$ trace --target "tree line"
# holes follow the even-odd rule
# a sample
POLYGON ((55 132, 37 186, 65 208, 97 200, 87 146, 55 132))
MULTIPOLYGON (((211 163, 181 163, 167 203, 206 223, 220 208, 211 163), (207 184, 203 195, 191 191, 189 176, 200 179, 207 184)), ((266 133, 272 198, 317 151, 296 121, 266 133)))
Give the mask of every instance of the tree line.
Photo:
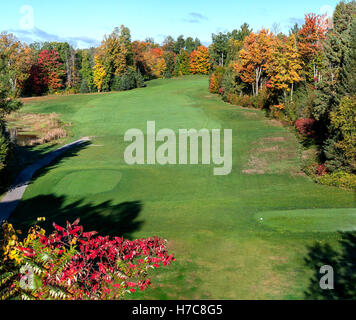
POLYGON ((96 48, 84 49, 74 49, 68 42, 46 42, 42 43, 36 42, 29 45, 22 43, 12 34, 0 33, 0 50, 2 58, 7 63, 6 72, 9 78, 10 94, 16 97, 24 97, 58 93, 84 93, 100 91, 127 90, 144 86, 144 81, 156 78, 177 76, 189 74, 209 74, 211 64, 209 50, 201 44, 200 39, 186 38, 180 36, 175 40, 169 36, 164 40, 162 45, 156 44, 152 38, 144 41, 131 41, 130 29, 122 25, 110 34, 105 36, 100 46, 96 48))
POLYGON ((214 37, 219 40, 212 44, 219 59, 215 58, 214 70, 210 77, 210 92, 220 94, 225 101, 241 106, 259 108, 265 110, 268 116, 276 118, 294 126, 299 137, 307 150, 315 151, 303 163, 304 171, 321 183, 353 189, 356 188, 356 41, 356 1, 342 1, 337 5, 332 18, 311 13, 306 15, 304 24, 300 27, 296 24, 287 35, 281 33, 275 34, 269 30, 263 29, 255 33, 249 30, 246 25, 242 26, 239 32, 222 33, 214 37))

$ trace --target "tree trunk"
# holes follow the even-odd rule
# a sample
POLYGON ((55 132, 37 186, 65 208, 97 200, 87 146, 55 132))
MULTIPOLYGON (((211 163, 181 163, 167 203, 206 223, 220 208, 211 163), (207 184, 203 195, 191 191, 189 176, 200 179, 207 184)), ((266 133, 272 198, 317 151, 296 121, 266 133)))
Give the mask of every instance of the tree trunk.
POLYGON ((291 88, 291 104, 293 101, 293 95, 294 87, 294 83, 292 83, 291 88))

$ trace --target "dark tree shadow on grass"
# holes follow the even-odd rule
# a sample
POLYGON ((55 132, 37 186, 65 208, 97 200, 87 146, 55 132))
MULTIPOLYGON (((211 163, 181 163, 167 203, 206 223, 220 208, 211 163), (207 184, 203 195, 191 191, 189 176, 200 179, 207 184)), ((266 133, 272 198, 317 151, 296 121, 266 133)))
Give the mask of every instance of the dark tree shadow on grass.
MULTIPOLYGON (((46 174, 50 170, 67 158, 72 158, 78 156, 79 152, 87 148, 92 143, 89 141, 74 144, 70 149, 67 149, 63 152, 59 151, 60 145, 48 145, 36 150, 32 147, 24 146, 26 147, 17 146, 13 148, 12 153, 11 160, 4 170, 0 172, 0 193, 4 193, 9 190, 18 179, 22 180, 21 175, 25 170, 35 166, 40 163, 48 161, 47 165, 37 170, 30 182, 34 181, 37 178, 46 174)), ((25 181, 21 181, 22 184, 25 181)))
POLYGON ((0 193, 4 193, 12 184, 23 169, 32 164, 43 157, 43 156, 54 148, 54 146, 49 146, 49 145, 35 151, 33 147, 23 146, 13 146, 10 151, 9 162, 5 168, 0 172, 0 193))
POLYGON ((45 155, 42 159, 41 161, 46 161, 46 157, 49 157, 49 163, 37 171, 36 172, 32 178, 31 183, 37 179, 45 175, 50 171, 61 164, 64 161, 69 158, 74 158, 78 156, 80 152, 86 149, 90 146, 91 142, 92 141, 84 141, 86 142, 82 142, 76 143, 71 147, 62 152, 59 149, 57 152, 57 150, 52 153, 53 155, 54 156, 50 155, 49 156, 45 155), (58 152, 58 155, 55 154, 58 152))
POLYGON ((340 233, 341 239, 339 242, 339 248, 334 248, 329 244, 316 244, 309 248, 308 256, 305 260, 306 265, 314 271, 314 275, 310 280, 309 288, 305 294, 306 299, 317 300, 352 300, 356 299, 356 232, 350 232, 346 233, 340 233), (325 275, 320 273, 320 268, 326 265, 331 266, 334 271, 334 290, 322 290, 320 286, 320 278, 325 275))
POLYGON ((24 231, 36 223, 38 217, 46 217, 46 222, 40 224, 50 233, 53 229, 53 222, 59 225, 65 225, 66 221, 73 222, 79 217, 85 231, 96 231, 103 236, 122 236, 128 239, 132 239, 132 233, 139 230, 144 222, 138 220, 139 215, 143 207, 142 203, 139 201, 114 204, 110 201, 108 201, 98 204, 85 203, 84 200, 79 200, 68 205, 64 205, 66 197, 57 197, 53 195, 48 195, 44 196, 40 196, 27 200, 23 200, 9 219, 16 227, 24 231))
MULTIPOLYGON (((46 222, 41 225, 50 233, 53 229, 53 222, 59 225, 65 225, 67 221, 72 222, 80 218, 85 231, 96 231, 103 236, 122 236, 130 240, 133 232, 138 231, 144 222, 137 220, 143 206, 140 201, 128 202, 119 204, 115 204, 111 201, 107 201, 99 204, 88 203, 85 199, 81 199, 69 204, 65 196, 58 197, 54 195, 43 195, 20 202, 8 220, 16 226, 26 232, 28 228, 36 223, 38 217, 46 217, 46 222)), ((84 142, 76 143, 69 149, 65 149, 64 153, 59 150, 50 153, 48 148, 41 150, 38 154, 33 155, 34 163, 24 169, 18 176, 14 185, 19 186, 31 183, 40 177, 46 174, 66 159, 78 156, 79 152, 91 145, 89 140, 84 142), (31 178, 29 173, 33 172, 33 168, 39 168, 31 178), (38 163, 46 164, 42 167, 38 163)), ((2 209, 5 210, 5 206, 17 206, 17 201, 0 204, 0 215, 2 209)))

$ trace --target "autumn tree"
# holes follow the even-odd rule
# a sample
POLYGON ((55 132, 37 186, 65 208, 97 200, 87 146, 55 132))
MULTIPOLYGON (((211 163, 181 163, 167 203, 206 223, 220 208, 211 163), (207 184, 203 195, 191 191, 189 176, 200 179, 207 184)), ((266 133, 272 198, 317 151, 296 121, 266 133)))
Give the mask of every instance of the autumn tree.
POLYGON ((96 55, 94 59, 95 61, 93 79, 93 81, 98 90, 98 92, 101 92, 103 87, 103 82, 106 75, 106 71, 103 65, 100 61, 99 57, 96 55))
POLYGON ((148 66, 151 71, 152 76, 156 77, 157 78, 161 78, 166 68, 166 65, 165 60, 163 56, 163 50, 160 48, 152 48, 150 49, 144 53, 144 56, 148 66))
POLYGON ((115 75, 120 77, 124 75, 128 70, 129 67, 127 59, 128 51, 127 47, 124 43, 120 43, 119 51, 116 58, 115 63, 115 75))
POLYGON ((98 58, 104 67, 106 72, 105 78, 103 83, 109 90, 111 86, 115 77, 116 76, 120 77, 124 75, 128 70, 131 65, 132 67, 134 62, 133 58, 133 54, 131 40, 130 30, 123 25, 119 28, 115 28, 113 32, 109 36, 105 36, 100 47, 98 48, 97 53, 98 58))
POLYGON ((132 48, 134 65, 135 69, 140 72, 143 76, 150 76, 150 71, 149 67, 145 58, 145 52, 149 49, 150 45, 146 42, 142 41, 134 41, 132 44, 132 48))
POLYGON ((62 64, 64 72, 63 72, 61 77, 62 79, 62 83, 66 85, 66 87, 71 88, 76 87, 79 82, 79 75, 77 67, 76 54, 74 48, 67 42, 60 42, 52 41, 50 42, 46 42, 38 44, 34 50, 36 51, 37 55, 46 50, 50 52, 54 51, 58 52, 59 58, 59 62, 62 64))
POLYGON ((62 81, 62 77, 64 73, 63 64, 59 60, 59 56, 58 52, 53 49, 52 51, 43 50, 38 56, 37 63, 39 71, 40 80, 44 86, 45 90, 49 90, 52 93, 63 87, 62 81))
POLYGON ((276 37, 274 41, 271 56, 266 69, 269 79, 267 86, 273 89, 282 90, 286 96, 287 92, 290 92, 290 99, 293 100, 294 84, 302 80, 301 74, 303 63, 297 47, 296 38, 292 32, 291 36, 282 40, 276 37))
POLYGON ((13 94, 18 96, 23 88, 26 81, 30 75, 30 69, 33 62, 33 57, 32 50, 27 46, 22 44, 13 34, 1 33, 0 36, 0 54, 6 63, 7 67, 7 71, 9 78, 10 83, 13 94))
POLYGON ((204 46, 200 46, 190 54, 190 69, 191 73, 196 74, 208 74, 210 70, 211 66, 210 58, 209 49, 204 46))
POLYGON ((320 73, 319 69, 321 68, 323 58, 322 55, 322 42, 325 38, 326 32, 328 28, 328 22, 325 16, 317 15, 312 13, 306 15, 304 24, 298 33, 298 48, 301 55, 304 61, 305 65, 310 70, 306 70, 307 74, 311 74, 314 81, 320 81, 320 73))
POLYGON ((251 84, 254 95, 258 96, 260 87, 262 89, 263 81, 263 76, 268 66, 273 50, 273 35, 270 31, 263 29, 258 34, 252 33, 247 37, 245 38, 244 45, 240 53, 240 60, 234 65, 234 69, 240 74, 241 79, 243 82, 251 84))

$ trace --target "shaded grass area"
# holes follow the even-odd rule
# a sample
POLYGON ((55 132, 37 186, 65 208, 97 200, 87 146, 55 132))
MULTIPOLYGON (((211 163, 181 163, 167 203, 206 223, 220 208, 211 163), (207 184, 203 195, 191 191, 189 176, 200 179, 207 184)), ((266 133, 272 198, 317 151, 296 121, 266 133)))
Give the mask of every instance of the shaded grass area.
MULTIPOLYGON (((208 93, 208 79, 204 77, 185 77, 180 79, 151 81, 147 88, 105 95, 82 95, 26 102, 24 112, 59 113, 63 121, 72 123, 72 140, 88 135, 92 137, 92 143, 72 156, 67 155, 37 175, 25 194, 24 200, 11 218, 22 226, 33 223, 38 216, 47 216, 49 222, 70 220, 80 216, 88 229, 96 229, 104 233, 135 238, 158 236, 168 239, 171 252, 176 254, 177 262, 160 273, 152 275, 155 286, 145 292, 132 295, 134 299, 303 299, 312 272, 305 266, 304 258, 315 241, 336 243, 341 236, 333 230, 343 224, 344 216, 333 215, 334 208, 342 209, 355 207, 353 192, 317 185, 308 178, 298 174, 301 162, 301 149, 292 133, 280 126, 269 124, 260 110, 247 110, 229 105, 208 93), (214 165, 161 166, 157 165, 127 166, 122 156, 128 144, 123 141, 127 129, 137 128, 145 132, 147 121, 156 121, 157 130, 162 128, 181 129, 233 129, 233 172, 228 176, 213 176, 214 165), (248 167, 252 155, 267 164, 261 173, 243 173, 248 167), (268 216, 268 212, 280 212, 278 218, 266 218, 268 223, 261 223, 256 217, 268 216), (312 228, 308 222, 300 224, 298 218, 309 213, 312 218, 312 228), (308 209, 320 209, 320 215, 309 212, 308 209), (280 155, 282 149, 287 151, 287 156, 280 155)), ((356 226, 352 215, 348 223, 356 226)))

